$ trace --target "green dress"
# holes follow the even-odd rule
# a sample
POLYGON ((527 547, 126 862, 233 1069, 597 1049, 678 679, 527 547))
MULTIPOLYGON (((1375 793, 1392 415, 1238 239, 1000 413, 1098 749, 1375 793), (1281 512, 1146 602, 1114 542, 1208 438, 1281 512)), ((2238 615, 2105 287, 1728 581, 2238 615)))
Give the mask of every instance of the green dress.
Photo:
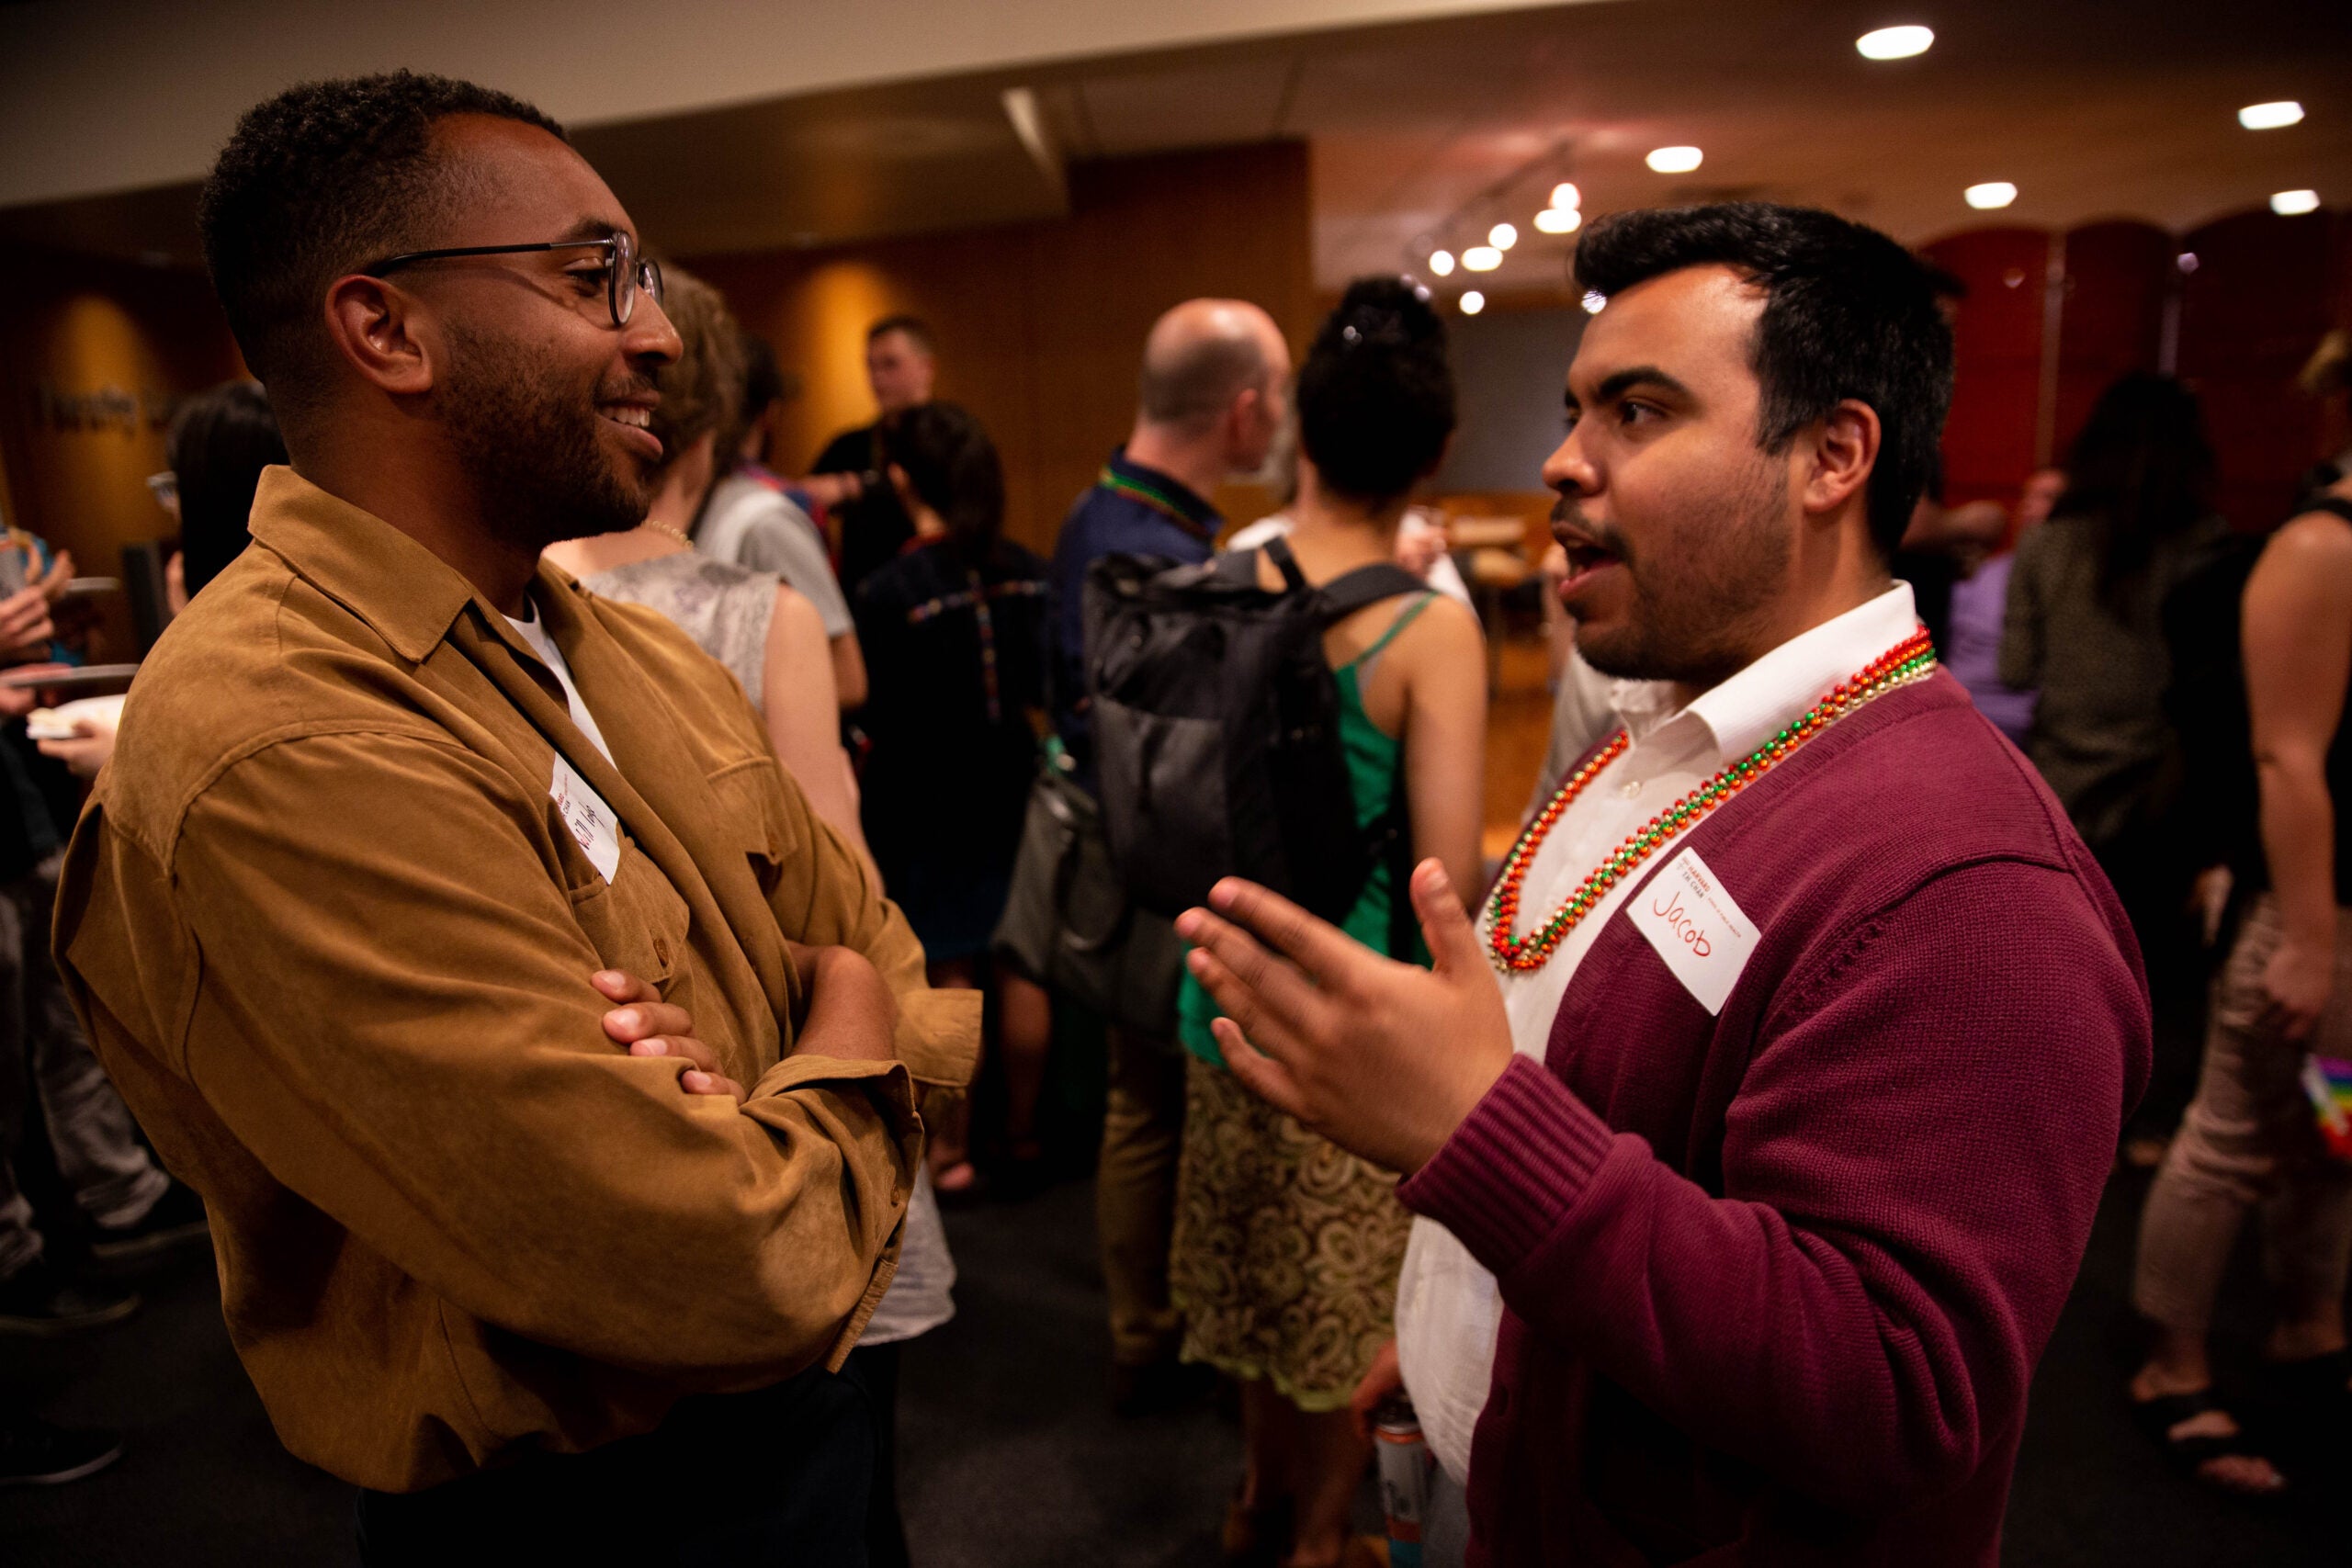
MULTIPOLYGON (((1179 1038, 1194 1058, 1188 1066, 1187 1111, 1170 1265, 1170 1295, 1185 1318, 1184 1356, 1240 1378, 1266 1378, 1283 1397, 1306 1411, 1344 1408, 1381 1346, 1392 1337, 1395 1292, 1409 1231, 1410 1217, 1393 1196, 1396 1177, 1343 1151, 1252 1095, 1226 1070, 1209 1025, 1218 1010, 1188 972, 1179 996, 1179 1038)), ((1385 815, 1400 779, 1401 744, 1373 725, 1361 697, 1380 653, 1437 596, 1430 593, 1407 606, 1369 650, 1335 671, 1341 704, 1340 726, 1356 819, 1366 828, 1385 815)), ((1377 952, 1389 948, 1391 899, 1403 895, 1385 863, 1374 866, 1341 929, 1377 952)), ((1427 953, 1416 936, 1407 958, 1426 964, 1427 953)))

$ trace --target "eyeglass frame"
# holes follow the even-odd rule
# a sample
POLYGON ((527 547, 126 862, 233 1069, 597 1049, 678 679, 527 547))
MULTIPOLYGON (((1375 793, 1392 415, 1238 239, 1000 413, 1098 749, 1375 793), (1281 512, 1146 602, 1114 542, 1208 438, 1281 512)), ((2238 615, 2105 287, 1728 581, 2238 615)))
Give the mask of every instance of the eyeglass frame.
POLYGON ((572 249, 604 249, 607 251, 607 304, 615 330, 625 328, 632 318, 636 298, 640 291, 650 293, 658 306, 664 301, 664 288, 659 262, 636 253, 634 241, 627 232, 617 231, 599 239, 435 249, 401 254, 360 269, 359 275, 379 278, 398 269, 418 262, 502 254, 537 254, 572 249))

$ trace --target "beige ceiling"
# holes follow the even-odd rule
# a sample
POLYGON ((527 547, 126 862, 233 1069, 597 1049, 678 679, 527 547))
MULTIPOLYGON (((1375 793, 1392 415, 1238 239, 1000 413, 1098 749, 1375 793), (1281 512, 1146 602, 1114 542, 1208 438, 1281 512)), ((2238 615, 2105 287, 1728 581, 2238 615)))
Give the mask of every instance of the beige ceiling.
MULTIPOLYGON (((2332 206, 2352 206, 2352 22, 2346 0, 2082 0, 2030 6, 2002 0, 1617 0, 1307 33, 803 95, 583 130, 578 139, 652 238, 677 254, 817 244, 1044 217, 1061 206, 1054 162, 1291 136, 1313 145, 1317 276, 1330 286, 1360 272, 1419 265, 1430 243, 1471 244, 1499 217, 1523 234, 1499 271, 1476 282, 1492 291, 1558 290, 1571 241, 1536 235, 1528 221, 1554 183, 1573 177, 1589 211, 1736 194, 1833 206, 1914 242, 1988 221, 2060 225, 2124 215, 2184 229, 2294 186, 2316 187, 2332 206), (1890 21, 1925 21, 1939 31, 1935 49, 1917 61, 1871 64, 1853 51, 1855 35, 1890 21), (2298 97, 2310 112, 2301 127, 2256 134, 2235 125, 2240 104, 2298 97), (1707 161, 1694 176, 1652 175, 1642 154, 1665 142, 1701 145, 1707 161), (1987 178, 2014 181, 2022 194, 2005 214, 1972 212, 1960 190, 1987 178), (1009 88, 1034 92, 1046 156, 1018 137, 1002 98, 1009 88)), ((0 211, 0 231, 111 254, 192 260, 187 186, 0 211)))

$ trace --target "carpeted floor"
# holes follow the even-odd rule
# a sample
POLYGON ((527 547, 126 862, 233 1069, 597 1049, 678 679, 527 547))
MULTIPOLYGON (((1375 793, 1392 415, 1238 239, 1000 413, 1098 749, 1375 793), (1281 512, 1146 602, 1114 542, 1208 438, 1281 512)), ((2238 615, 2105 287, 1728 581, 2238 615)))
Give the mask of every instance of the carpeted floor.
MULTIPOLYGON (((1174 1568, 1216 1561, 1215 1529, 1238 1464, 1238 1434, 1213 1411, 1127 1423, 1107 1414, 1101 1288, 1092 1258, 1091 1187, 1081 1180, 1027 1200, 949 1216, 960 1271, 958 1318, 908 1348, 900 1416, 904 1504, 920 1568, 1174 1568)), ((130 1450, 112 1471, 63 1489, 0 1491, 0 1562, 14 1568, 261 1568, 353 1563, 348 1489, 284 1455, 227 1344, 209 1272, 199 1264, 149 1285, 147 1311, 118 1328, 63 1342, 0 1341, 0 1385, 57 1419, 123 1429, 130 1450)), ((2008 1527, 2006 1561, 2028 1568, 2115 1564, 2127 1568, 2289 1568, 2345 1562, 2341 1531, 2323 1528, 2316 1511, 2235 1506, 2178 1483, 2127 1424, 2116 1393, 2130 1352, 2121 1302, 2143 1179, 2121 1177, 2110 1190, 2082 1280, 2041 1373, 2008 1527)), ((2231 1301, 2227 1328, 2243 1337, 2259 1321, 2250 1290, 2231 1301)))

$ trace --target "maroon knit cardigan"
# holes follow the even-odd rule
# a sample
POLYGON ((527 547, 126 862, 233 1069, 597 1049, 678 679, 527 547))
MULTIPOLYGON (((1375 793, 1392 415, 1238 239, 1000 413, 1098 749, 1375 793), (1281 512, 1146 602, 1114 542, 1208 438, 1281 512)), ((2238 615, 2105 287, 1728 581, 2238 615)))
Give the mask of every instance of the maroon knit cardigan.
POLYGON ((1721 1016, 1710 1017, 1623 917, 1609 920, 1564 997, 1543 1066, 1519 1057, 1435 1158, 1398 1190, 1408 1206, 1446 1224, 1498 1279, 1505 1311, 1489 1400, 1475 1438, 1469 1486, 1475 1565, 1654 1562, 1993 1564, 2030 1382, 2079 1265, 2124 1114, 2145 1086, 2151 1032, 2138 949, 2113 894, 2050 791, 1941 671, 1835 725, 1686 836, 1760 933, 1721 1016))

